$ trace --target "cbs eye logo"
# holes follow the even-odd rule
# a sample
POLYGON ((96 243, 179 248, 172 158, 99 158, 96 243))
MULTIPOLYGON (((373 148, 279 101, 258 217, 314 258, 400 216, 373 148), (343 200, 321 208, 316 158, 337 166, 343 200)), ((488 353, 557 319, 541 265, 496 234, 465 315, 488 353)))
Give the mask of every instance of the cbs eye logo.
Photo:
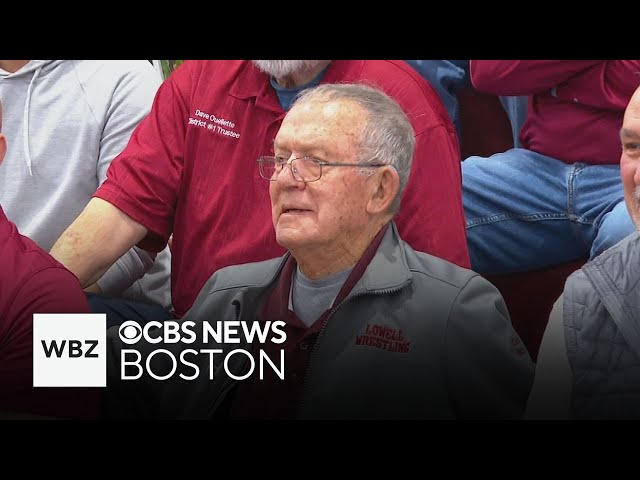
POLYGON ((132 345, 138 342, 143 334, 142 329, 139 324, 134 321, 125 321, 119 328, 119 335, 122 341, 123 342, 128 345, 132 345))

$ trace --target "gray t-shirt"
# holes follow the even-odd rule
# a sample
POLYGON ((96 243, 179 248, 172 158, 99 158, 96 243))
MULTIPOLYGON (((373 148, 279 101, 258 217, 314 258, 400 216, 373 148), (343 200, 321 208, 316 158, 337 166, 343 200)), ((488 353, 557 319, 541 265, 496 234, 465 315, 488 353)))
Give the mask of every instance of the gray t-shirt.
POLYGON ((310 326, 329 308, 330 308, 344 283, 353 269, 353 267, 339 272, 325 278, 314 280, 307 277, 297 267, 293 274, 291 291, 289 303, 289 307, 305 325, 310 326))

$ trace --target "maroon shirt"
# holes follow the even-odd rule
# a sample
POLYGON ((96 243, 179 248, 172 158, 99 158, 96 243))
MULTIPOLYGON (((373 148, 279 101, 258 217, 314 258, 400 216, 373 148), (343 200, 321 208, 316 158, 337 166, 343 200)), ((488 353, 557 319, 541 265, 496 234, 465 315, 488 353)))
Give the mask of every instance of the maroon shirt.
POLYGON ((33 369, 32 330, 34 313, 90 313, 86 297, 76 277, 31 240, 19 234, 15 225, 6 218, 4 212, 0 207, 0 416, 15 412, 19 412, 53 417, 74 418, 91 418, 97 416, 100 390, 76 388, 33 388, 33 369))
POLYGON ((529 95, 527 116, 520 133, 520 140, 523 147, 566 163, 582 162, 589 164, 618 164, 621 156, 621 145, 619 134, 625 109, 633 93, 640 84, 640 60, 471 60, 470 65, 472 83, 477 90, 498 95, 529 95))
MULTIPOLYGON (((265 260, 283 255, 286 251, 276 243, 267 182, 259 177, 257 163, 258 156, 273 154, 273 142, 285 114, 267 75, 261 72, 249 61, 187 61, 171 74, 158 91, 151 111, 134 132, 127 147, 111 164, 106 180, 94 195, 111 203, 150 231, 139 247, 160 252, 172 233, 172 300, 176 314, 181 317, 188 311, 204 284, 215 271, 226 266, 265 260)), ((335 60, 329 66, 320 83, 365 82, 377 85, 398 101, 408 115, 416 135, 416 145, 411 173, 396 222, 402 238, 416 250, 426 252, 469 268, 464 213, 462 206, 460 157, 455 130, 437 94, 430 85, 405 62, 378 60, 335 60)))

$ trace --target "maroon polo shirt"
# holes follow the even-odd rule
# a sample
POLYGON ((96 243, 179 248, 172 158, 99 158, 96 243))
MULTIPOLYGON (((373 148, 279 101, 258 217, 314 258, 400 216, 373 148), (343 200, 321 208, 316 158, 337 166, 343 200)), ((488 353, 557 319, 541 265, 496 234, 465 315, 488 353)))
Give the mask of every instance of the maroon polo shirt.
MULTIPOLYGON (((212 274, 226 266, 266 260, 284 255, 285 250, 277 244, 272 223, 269 182, 260 178, 257 166, 258 156, 273 154, 273 142, 285 115, 267 75, 261 72, 249 61, 224 60, 220 61, 185 61, 159 88, 151 111, 134 132, 126 148, 111 164, 105 181, 94 195, 111 203, 149 230, 139 247, 160 252, 173 232, 171 284, 173 307, 180 318, 190 309, 197 295, 212 274)), ((417 137, 410 177, 396 221, 400 235, 412 247, 466 267, 470 265, 466 240, 466 229, 462 202, 460 157, 455 130, 435 90, 405 62, 389 60, 335 60, 329 66, 320 83, 364 82, 380 87, 400 104, 408 115, 417 137)))
POLYGON ((76 277, 30 239, 19 234, 15 225, 7 219, 0 207, 0 417, 16 412, 52 417, 75 418, 95 418, 98 414, 100 389, 63 388, 33 388, 33 368, 32 331, 34 313, 90 313, 85 295, 76 277))
POLYGON ((231 398, 230 417, 234 419, 294 419, 302 396, 306 371, 317 341, 333 309, 345 299, 362 276, 377 251, 388 226, 388 223, 375 237, 346 280, 331 307, 322 314, 311 326, 307 327, 289 308, 289 300, 293 273, 298 264, 292 254, 286 261, 277 284, 267 297, 259 321, 280 320, 285 322, 286 341, 280 345, 270 342, 253 345, 253 357, 258 359, 257 350, 262 349, 279 366, 280 350, 284 349, 285 379, 281 380, 271 368, 264 368, 264 377, 261 381, 257 368, 247 380, 240 381, 231 398))

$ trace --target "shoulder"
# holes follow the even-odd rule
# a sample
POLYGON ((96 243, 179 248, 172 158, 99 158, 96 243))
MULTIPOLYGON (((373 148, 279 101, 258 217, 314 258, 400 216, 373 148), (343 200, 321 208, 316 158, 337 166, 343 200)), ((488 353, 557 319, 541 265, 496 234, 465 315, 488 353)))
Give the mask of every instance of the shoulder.
POLYGON ((464 268, 441 258, 422 252, 418 252, 414 250, 407 244, 403 242, 408 265, 414 278, 424 281, 440 285, 444 288, 450 288, 456 290, 461 290, 473 279, 477 278, 489 283, 485 280, 477 273, 469 269, 464 268))
MULTIPOLYGON (((583 268, 598 268, 613 272, 617 269, 623 269, 629 265, 633 265, 631 262, 640 260, 640 233, 634 232, 613 247, 605 251, 600 255, 586 264, 583 268)), ((636 269, 626 269, 630 272, 637 272, 640 276, 640 272, 636 269)))
MULTIPOLYGON (((498 319, 509 318, 505 302, 497 288, 478 273, 429 254, 415 251, 408 247, 406 253, 407 263, 410 270, 417 298, 422 298, 424 302, 428 302, 430 308, 437 308, 449 318, 459 319, 464 322, 466 318, 478 319, 487 316, 498 319)), ((481 327, 482 322, 471 322, 469 328, 481 327)))
POLYGON ((55 289, 61 290, 71 284, 80 291, 80 285, 78 279, 66 268, 49 254, 39 247, 28 238, 20 236, 21 238, 13 238, 12 245, 8 251, 4 250, 0 253, 0 264, 10 268, 13 273, 11 281, 16 291, 20 291, 27 284, 40 284, 49 285, 55 289), (11 255, 10 259, 5 258, 7 254, 11 255))
POLYGON ((102 83, 115 81, 128 78, 133 78, 152 79, 158 82, 162 79, 159 73, 148 60, 73 60, 72 64, 76 72, 81 83, 92 82, 102 83))
POLYGON ((267 286, 276 276, 283 265, 286 257, 280 257, 269 260, 229 266, 216 271, 209 279, 202 290, 210 294, 218 291, 239 288, 267 286))
POLYGON ((12 236, 0 246, 0 263, 3 267, 4 272, 11 272, 10 276, 0 273, 0 313, 5 321, 34 313, 88 311, 84 293, 77 278, 61 264, 29 239, 18 234, 12 236))
POLYGON ((425 130, 441 125, 453 129, 453 125, 438 94, 429 82, 404 60, 366 60, 363 67, 362 79, 374 83, 395 99, 404 109, 418 134, 425 130))
POLYGON ((53 268, 57 268, 67 271, 62 264, 57 261, 49 254, 28 237, 21 235, 13 224, 10 224, 12 228, 6 233, 5 238, 0 239, 0 263, 5 271, 12 272, 14 286, 18 284, 20 279, 28 277, 37 272, 53 268))
POLYGON ((394 84, 403 85, 409 89, 409 94, 417 95, 422 94, 428 89, 429 84, 413 67, 403 60, 365 60, 363 63, 362 76, 390 84, 394 84))
POLYGON ((243 74, 243 72, 252 72, 253 70, 249 61, 245 60, 186 60, 174 70, 167 79, 177 83, 192 82, 197 83, 203 78, 210 82, 211 77, 215 77, 216 82, 223 82, 226 80, 235 79, 243 74))
POLYGON ((565 286, 565 292, 574 300, 581 298, 586 302, 593 292, 599 293, 602 288, 614 290, 621 295, 633 291, 635 286, 640 280, 640 271, 636 268, 631 268, 632 265, 637 265, 640 261, 640 234, 634 233, 586 264, 580 269, 573 273, 567 280, 565 286))

